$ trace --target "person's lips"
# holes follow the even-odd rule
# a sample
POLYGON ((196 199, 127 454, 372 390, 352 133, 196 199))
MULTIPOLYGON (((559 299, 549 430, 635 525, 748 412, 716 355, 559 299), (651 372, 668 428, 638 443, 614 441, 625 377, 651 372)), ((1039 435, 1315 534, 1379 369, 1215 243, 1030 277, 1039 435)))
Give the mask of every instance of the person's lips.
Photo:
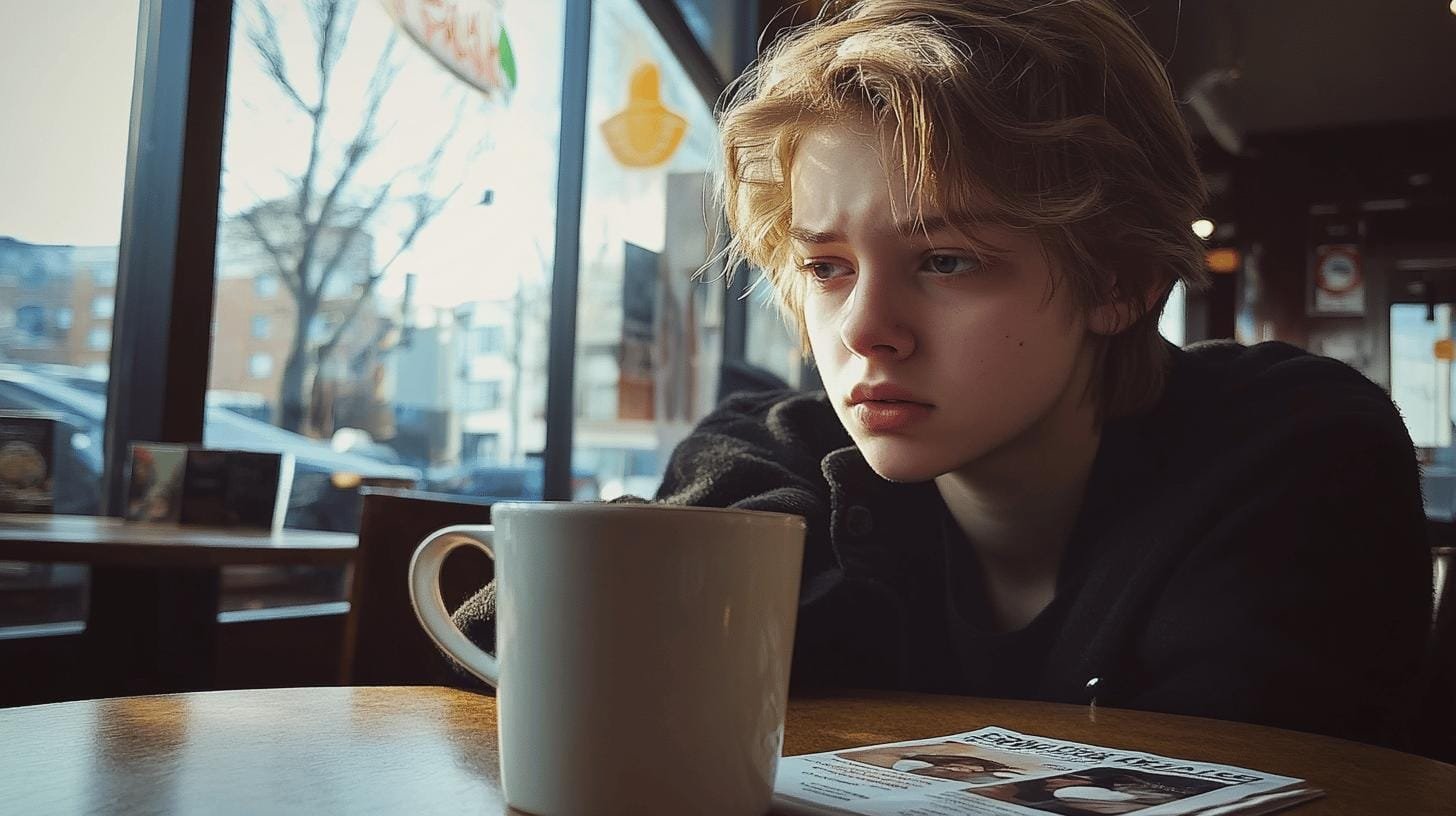
POLYGON ((861 383, 852 389, 848 400, 852 416, 866 430, 872 433, 889 433, 907 428, 927 418, 933 410, 933 405, 919 398, 907 389, 891 384, 865 384, 861 383))

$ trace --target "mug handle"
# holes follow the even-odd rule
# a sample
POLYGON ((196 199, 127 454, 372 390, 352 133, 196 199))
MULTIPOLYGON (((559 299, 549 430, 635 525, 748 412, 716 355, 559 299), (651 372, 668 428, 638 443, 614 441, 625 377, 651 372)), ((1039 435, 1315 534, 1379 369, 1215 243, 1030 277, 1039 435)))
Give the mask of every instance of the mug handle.
POLYGON ((409 588, 412 605, 422 626, 434 643, 474 675, 493 687, 499 686, 499 672, 497 658, 477 647, 456 627, 444 602, 439 587, 439 575, 446 556, 460 546, 473 546, 481 550, 494 561, 494 526, 479 527, 455 526, 436 531, 420 544, 412 558, 409 569, 409 588))

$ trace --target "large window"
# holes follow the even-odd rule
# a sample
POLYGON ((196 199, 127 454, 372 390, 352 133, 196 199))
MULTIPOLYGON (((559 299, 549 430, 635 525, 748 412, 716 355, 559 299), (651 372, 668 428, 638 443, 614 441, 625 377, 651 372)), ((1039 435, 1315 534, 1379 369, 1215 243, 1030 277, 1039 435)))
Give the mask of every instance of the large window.
MULTIPOLYGON (((0 53, 7 68, 0 76, 0 280, 0 413, 41 412, 58 420, 52 465, 55 511, 91 515, 99 511, 106 390, 138 18, 138 0, 97 0, 85 3, 0 3, 0 53)), ((0 563, 0 627, 53 625, 84 618, 86 568, 72 565, 0 563)))
POLYGON ((667 454, 714 403, 721 351, 721 300, 726 290, 714 269, 694 277, 713 253, 714 221, 706 206, 717 149, 716 127, 708 104, 635 0, 598 0, 593 9, 580 258, 573 466, 576 477, 596 479, 604 499, 625 493, 650 497, 658 485, 667 454))
MULTIPOLYGON (((115 300, 129 128, 145 134, 154 117, 190 131, 183 176, 207 167, 207 113, 220 100, 226 113, 216 240, 216 292, 210 331, 181 319, 162 327, 170 343, 212 343, 205 396, 166 392, 166 418, 150 403, 115 407, 128 433, 167 422, 163 437, 192 433, 191 397, 203 397, 202 442, 211 447, 286 451, 298 463, 286 523, 293 527, 351 531, 357 525, 361 484, 407 485, 492 499, 542 497, 550 315, 563 80, 566 0, 501 0, 464 4, 414 0, 235 0, 224 99, 189 99, 182 123, 169 119, 166 86, 130 117, 140 0, 0 5, 0 45, 8 63, 32 68, 0 75, 0 298, 0 411, 47 412, 62 421, 55 464, 57 512, 98 513, 103 468, 121 478, 126 462, 104 463, 113 325, 157 327, 167 311, 115 300)), ((667 453, 717 400, 722 356, 722 317, 728 290, 712 267, 717 218, 705 207, 718 138, 705 87, 732 62, 732 28, 747 5, 686 1, 653 8, 674 48, 635 0, 595 0, 592 11, 583 212, 580 221, 579 309, 574 380, 557 384, 574 395, 572 498, 596 499, 655 491, 667 453)), ((0 564, 0 626, 74 620, 81 616, 81 569, 0 564)), ((344 585, 340 571, 225 570, 223 603, 226 610, 339 599, 344 585)), ((749 321, 748 361, 792 383, 800 363, 789 333, 762 305, 761 289, 749 321)), ((127 271, 129 288, 187 273, 141 262, 127 271)), ((135 212, 137 258, 169 208, 135 212)), ((177 205, 192 214, 206 182, 184 177, 177 205)), ((188 82, 194 94, 210 93, 216 67, 202 62, 188 82)), ((157 169, 137 158, 137 190, 157 181, 157 169)), ((169 49, 188 33, 171 29, 154 39, 169 49)))
MULTIPOLYGON (((444 13, 438 4, 280 0, 236 0, 217 247, 216 321, 210 389, 251 395, 267 404, 265 421, 210 408, 204 441, 213 446, 286 449, 297 459, 288 526, 352 531, 358 523, 358 484, 388 483, 467 492, 493 474, 530 471, 544 438, 545 360, 564 31, 562 0, 513 0, 479 7, 499 10, 477 54, 463 27, 450 30, 471 64, 448 66, 434 55, 447 31, 430 23, 444 13)), ((224 577, 224 605, 232 608, 266 605, 268 589, 256 570, 224 577)), ((279 573, 275 596, 281 604, 339 597, 341 581, 311 580, 302 592, 296 575, 279 573)), ((540 497, 539 478, 496 479, 534 491, 514 497, 540 497)))

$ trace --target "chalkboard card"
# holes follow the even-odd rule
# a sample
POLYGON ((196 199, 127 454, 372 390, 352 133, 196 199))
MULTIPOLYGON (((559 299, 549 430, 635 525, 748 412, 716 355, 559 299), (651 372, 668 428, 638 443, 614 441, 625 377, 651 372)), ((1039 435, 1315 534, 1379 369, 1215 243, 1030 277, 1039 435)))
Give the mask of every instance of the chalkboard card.
POLYGON ((0 512, 31 513, 52 513, 54 506, 55 441, 57 437, 58 418, 42 413, 5 411, 0 413, 0 512))

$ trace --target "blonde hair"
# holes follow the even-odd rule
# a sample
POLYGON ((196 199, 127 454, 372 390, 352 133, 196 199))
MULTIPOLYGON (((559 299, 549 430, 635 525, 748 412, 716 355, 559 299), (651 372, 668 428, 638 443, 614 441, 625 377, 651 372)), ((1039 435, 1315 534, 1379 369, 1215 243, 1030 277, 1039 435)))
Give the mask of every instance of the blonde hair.
POLYGON ((719 193, 730 231, 726 254, 729 270, 744 260, 763 271, 808 350, 802 307, 804 277, 791 271, 789 167, 801 136, 814 126, 871 117, 882 125, 901 160, 910 189, 954 224, 988 220, 1037 232, 1059 270, 1053 285, 1066 284, 1082 308, 1114 302, 1126 310, 1125 329, 1099 342, 1092 392, 1103 415, 1127 415, 1147 408, 1162 391, 1168 358, 1157 328, 1157 317, 1174 282, 1205 285, 1203 244, 1190 230, 1207 197, 1166 72, 1155 52, 1111 0, 861 0, 838 12, 831 6, 818 20, 779 39, 735 85, 720 119, 725 157, 719 193), (1147 293, 1161 294, 1153 310, 1145 306, 1147 293))

